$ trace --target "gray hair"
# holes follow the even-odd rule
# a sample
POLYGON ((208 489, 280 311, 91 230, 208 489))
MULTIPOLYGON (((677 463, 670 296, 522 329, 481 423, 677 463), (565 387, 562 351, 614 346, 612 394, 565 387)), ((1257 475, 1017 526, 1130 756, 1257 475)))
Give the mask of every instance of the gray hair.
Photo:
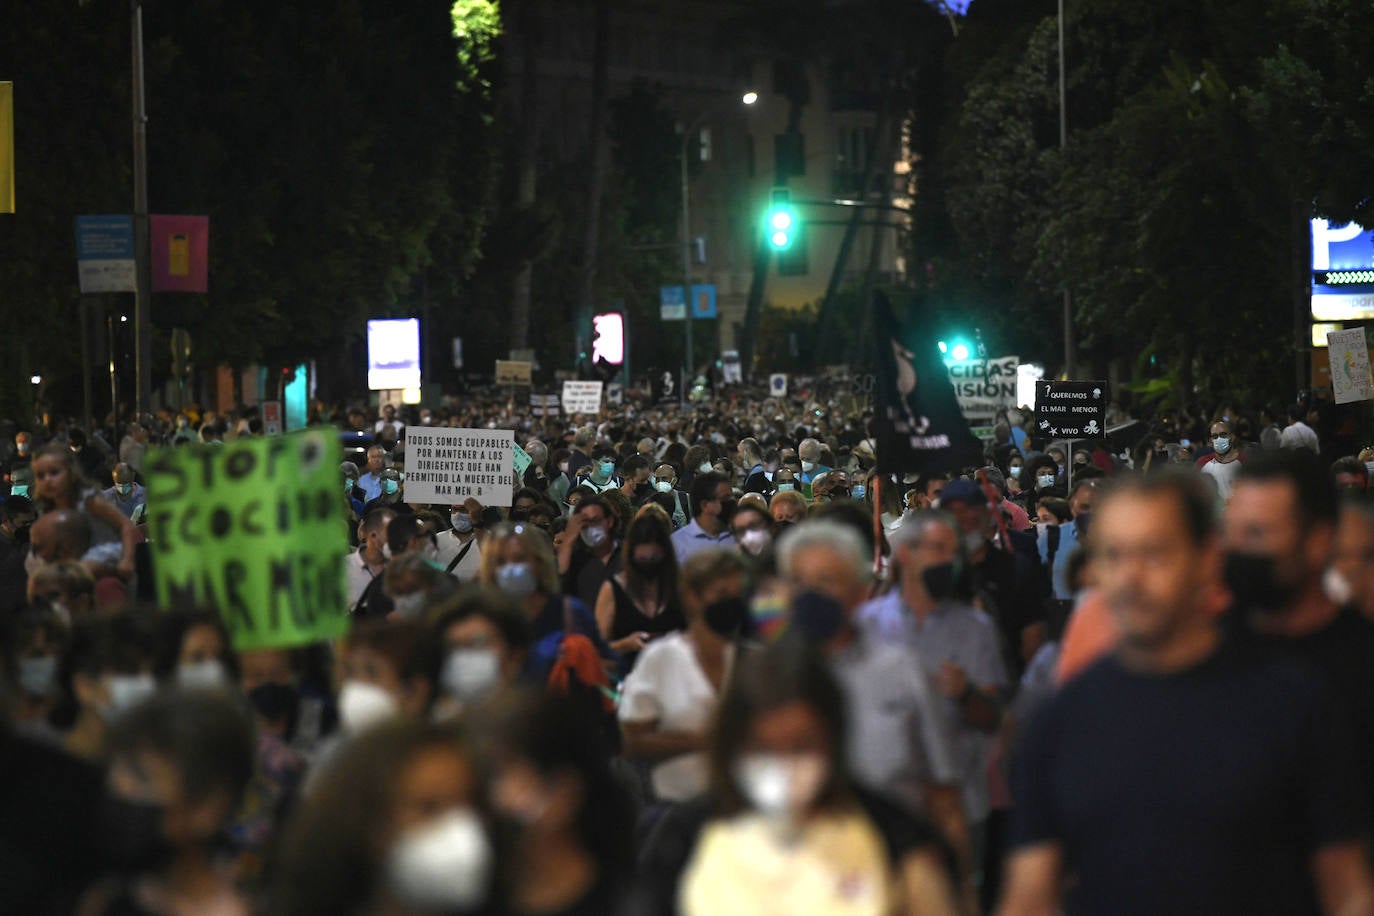
POLYGON ((935 509, 924 509, 905 513, 899 527, 888 533, 888 540, 895 553, 897 548, 918 542, 926 529, 932 525, 942 525, 952 531, 959 542, 959 551, 961 558, 963 554, 962 533, 957 520, 947 512, 935 509))
POLYGON ((597 438, 597 432, 594 426, 586 425, 577 430, 574 437, 573 444, 576 448, 584 450, 595 442, 597 438))
POLYGON ((843 556, 861 581, 869 581, 872 577, 872 554, 861 535, 852 526, 825 519, 816 519, 801 522, 779 541, 777 560, 779 573, 785 578, 793 578, 797 555, 805 550, 823 547, 843 556))

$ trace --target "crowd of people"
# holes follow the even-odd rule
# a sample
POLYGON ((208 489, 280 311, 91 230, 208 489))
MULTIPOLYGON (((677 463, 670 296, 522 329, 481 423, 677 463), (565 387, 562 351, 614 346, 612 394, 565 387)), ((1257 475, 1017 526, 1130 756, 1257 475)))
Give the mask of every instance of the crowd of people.
POLYGON ((872 414, 831 401, 742 399, 689 407, 630 403, 588 419, 542 416, 493 395, 416 408, 316 408, 313 421, 338 427, 345 454, 338 480, 348 522, 347 634, 337 642, 241 650, 214 607, 154 607, 143 470, 147 452, 263 435, 257 412, 162 411, 114 431, 35 423, 15 431, 2 467, 7 495, 0 510, 0 913, 763 914, 1374 913, 1369 836, 1374 814, 1374 456, 1326 399, 1250 414, 1226 404, 1200 417, 1174 413, 1135 423, 1115 404, 1111 437, 1091 442, 1042 441, 1029 408, 1001 415, 980 466, 910 474, 880 472, 872 414), (405 498, 406 426, 508 429, 531 460, 504 504, 415 505, 405 498))

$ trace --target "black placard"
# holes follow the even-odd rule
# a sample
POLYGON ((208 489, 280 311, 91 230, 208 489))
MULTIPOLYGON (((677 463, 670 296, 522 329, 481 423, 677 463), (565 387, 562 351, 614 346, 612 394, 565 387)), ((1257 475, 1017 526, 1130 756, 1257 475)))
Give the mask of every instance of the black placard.
POLYGON ((1110 399, 1108 383, 1102 381, 1039 381, 1036 386, 1036 430, 1040 437, 1051 439, 1101 439, 1105 434, 1106 407, 1110 399))

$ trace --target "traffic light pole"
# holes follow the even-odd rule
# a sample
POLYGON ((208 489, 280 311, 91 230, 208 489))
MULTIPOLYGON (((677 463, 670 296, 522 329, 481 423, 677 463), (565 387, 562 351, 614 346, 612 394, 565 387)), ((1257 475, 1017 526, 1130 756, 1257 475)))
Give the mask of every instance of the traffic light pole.
MULTIPOLYGON (((133 125, 134 230, 136 283, 134 316, 135 350, 135 408, 140 422, 151 407, 151 290, 149 256, 149 230, 147 172, 147 119, 145 95, 142 14, 142 0, 131 0, 133 125)), ((118 404, 114 407, 117 419, 118 404)))
POLYGON ((685 406, 688 401, 688 394, 694 379, 693 317, 690 298, 691 282, 691 241, 690 237, 688 152, 691 138, 706 118, 704 113, 694 120, 683 132, 680 157, 681 175, 682 242, 683 294, 685 341, 683 382, 681 386, 681 403, 685 406))

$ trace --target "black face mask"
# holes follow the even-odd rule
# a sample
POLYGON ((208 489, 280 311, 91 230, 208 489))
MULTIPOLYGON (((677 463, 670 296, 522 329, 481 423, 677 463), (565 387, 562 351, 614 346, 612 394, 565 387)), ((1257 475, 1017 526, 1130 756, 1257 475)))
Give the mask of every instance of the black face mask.
POLYGON ((924 587, 932 599, 939 600, 947 599, 954 594, 957 581, 956 569, 954 563, 950 562, 926 567, 922 572, 922 579, 924 587))
POLYGON ((741 629, 749 613, 749 607, 742 598, 727 598, 708 606, 704 612, 704 621, 710 630, 725 639, 733 639, 741 629))
POLYGON ((647 579, 656 579, 661 573, 666 563, 666 557, 656 557, 651 560, 643 560, 632 556, 630 562, 631 567, 641 576, 647 579))
POLYGON ((827 596, 813 592, 807 592, 795 598, 792 605, 790 627, 808 640, 819 643, 827 642, 840 632, 845 620, 844 612, 840 604, 827 596))
POLYGON ((275 723, 284 723, 288 735, 293 729, 298 713, 300 698, 298 689, 291 684, 267 683, 258 686, 248 693, 248 698, 255 711, 265 720, 275 723))
POLYGON ((1297 585, 1279 580, 1276 573, 1276 559, 1268 555, 1236 552, 1228 552, 1225 557, 1224 579, 1234 598, 1236 607, 1243 610, 1251 610, 1274 614, 1287 612, 1298 590, 1297 585))
POLYGON ((103 857, 108 866, 118 872, 131 875, 144 874, 157 871, 171 859, 174 853, 163 832, 166 810, 164 805, 129 800, 115 796, 105 796, 101 818, 101 830, 103 857))

